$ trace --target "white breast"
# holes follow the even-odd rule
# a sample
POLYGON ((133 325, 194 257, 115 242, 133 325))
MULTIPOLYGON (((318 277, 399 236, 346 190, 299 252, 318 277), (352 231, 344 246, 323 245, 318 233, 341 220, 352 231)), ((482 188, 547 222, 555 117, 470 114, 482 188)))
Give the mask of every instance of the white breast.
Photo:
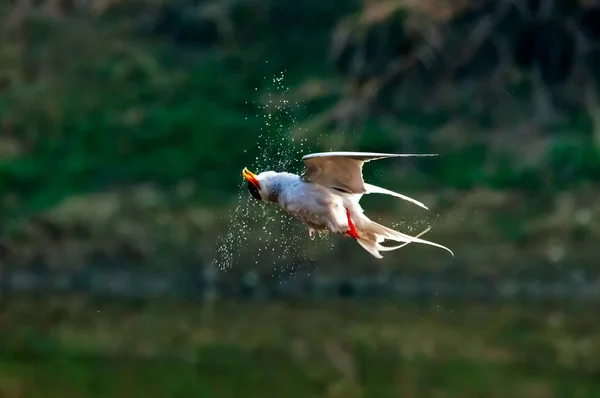
POLYGON ((285 190, 279 199, 280 206, 287 212, 296 217, 309 227, 318 230, 328 229, 333 232, 344 231, 347 229, 347 219, 345 213, 343 198, 330 189, 317 184, 307 183, 302 182, 285 190))

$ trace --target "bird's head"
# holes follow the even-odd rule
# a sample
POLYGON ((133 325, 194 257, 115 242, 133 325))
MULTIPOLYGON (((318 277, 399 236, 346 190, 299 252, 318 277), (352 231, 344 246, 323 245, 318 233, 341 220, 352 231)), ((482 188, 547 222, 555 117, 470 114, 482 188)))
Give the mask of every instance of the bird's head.
POLYGON ((242 172, 243 177, 246 179, 249 192, 256 200, 272 200, 277 199, 274 196, 276 189, 276 179, 277 173, 272 171, 268 171, 260 173, 257 175, 251 172, 245 167, 242 172))

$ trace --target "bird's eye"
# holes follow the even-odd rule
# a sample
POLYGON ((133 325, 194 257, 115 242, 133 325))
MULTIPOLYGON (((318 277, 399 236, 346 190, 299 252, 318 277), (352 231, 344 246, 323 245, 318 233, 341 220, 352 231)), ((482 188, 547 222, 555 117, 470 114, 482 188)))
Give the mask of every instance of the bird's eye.
POLYGON ((261 196, 258 189, 255 185, 250 182, 248 182, 248 189, 250 193, 254 198, 258 200, 262 200, 261 196))

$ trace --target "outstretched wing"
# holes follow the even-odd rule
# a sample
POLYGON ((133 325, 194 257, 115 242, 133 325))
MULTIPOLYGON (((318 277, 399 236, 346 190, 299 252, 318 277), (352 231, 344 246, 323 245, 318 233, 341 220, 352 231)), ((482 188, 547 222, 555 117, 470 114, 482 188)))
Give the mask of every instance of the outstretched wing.
POLYGON ((437 156, 437 154, 393 154, 361 152, 325 152, 306 155, 302 158, 306 166, 306 170, 302 177, 302 181, 320 184, 346 193, 357 194, 380 193, 395 196, 414 203, 422 207, 427 208, 424 204, 406 196, 389 190, 365 183, 363 178, 362 169, 363 165, 368 161, 387 158, 437 156))
POLYGON ((393 154, 379 153, 357 152, 325 152, 306 155, 302 158, 306 166, 306 170, 302 177, 303 181, 315 183, 343 191, 348 193, 361 194, 367 193, 367 189, 363 180, 362 167, 368 161, 386 158, 403 157, 411 157, 438 156, 435 154, 393 154))

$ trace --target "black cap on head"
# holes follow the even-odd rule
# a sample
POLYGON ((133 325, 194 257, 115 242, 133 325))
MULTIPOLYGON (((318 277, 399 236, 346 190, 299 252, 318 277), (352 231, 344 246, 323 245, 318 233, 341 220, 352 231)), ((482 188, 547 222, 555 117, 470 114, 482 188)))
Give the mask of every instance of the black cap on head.
POLYGON ((258 189, 252 182, 248 181, 248 189, 250 193, 254 198, 258 200, 262 200, 258 189))

